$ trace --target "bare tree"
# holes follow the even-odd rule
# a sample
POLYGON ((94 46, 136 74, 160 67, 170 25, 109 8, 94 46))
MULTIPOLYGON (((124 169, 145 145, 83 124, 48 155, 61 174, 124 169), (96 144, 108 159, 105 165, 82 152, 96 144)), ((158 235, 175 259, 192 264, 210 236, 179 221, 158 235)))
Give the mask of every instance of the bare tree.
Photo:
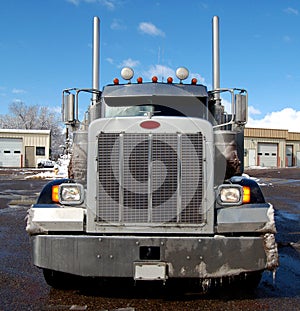
POLYGON ((9 110, 12 116, 15 120, 15 124, 17 124, 18 128, 31 129, 39 129, 37 128, 36 127, 37 120, 39 117, 39 106, 35 105, 29 106, 22 102, 14 102, 9 106, 9 110))
POLYGON ((35 105, 27 105, 23 102, 12 102, 9 107, 9 114, 4 115, 0 115, 0 128, 5 129, 39 129, 44 130, 46 129, 51 131, 51 150, 52 156, 59 154, 61 150, 60 146, 64 144, 65 139, 63 133, 63 127, 60 121, 61 117, 57 113, 53 112, 47 107, 35 105))

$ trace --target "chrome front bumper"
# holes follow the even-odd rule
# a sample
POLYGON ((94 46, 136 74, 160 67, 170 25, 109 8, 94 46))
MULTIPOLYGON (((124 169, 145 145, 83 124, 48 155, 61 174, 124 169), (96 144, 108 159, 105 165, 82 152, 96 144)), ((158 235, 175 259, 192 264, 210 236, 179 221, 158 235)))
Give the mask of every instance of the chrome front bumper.
POLYGON ((38 235, 32 236, 33 250, 33 260, 35 265, 39 267, 83 276, 104 277, 128 277, 144 279, 179 278, 216 278, 267 269, 271 269, 268 263, 267 252, 265 248, 264 237, 228 237, 217 235, 210 237, 170 237, 114 236, 61 235, 38 235))

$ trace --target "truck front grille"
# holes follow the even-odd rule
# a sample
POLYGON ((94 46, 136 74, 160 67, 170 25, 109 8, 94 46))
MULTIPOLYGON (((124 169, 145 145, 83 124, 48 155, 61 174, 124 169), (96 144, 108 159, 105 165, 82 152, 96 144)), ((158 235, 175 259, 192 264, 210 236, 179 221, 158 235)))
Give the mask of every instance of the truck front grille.
POLYGON ((179 134, 175 133, 165 134, 123 133, 100 133, 98 139, 98 172, 99 176, 98 197, 98 203, 96 221, 114 224, 141 224, 145 223, 154 225, 170 223, 193 224, 198 224, 206 221, 202 206, 203 202, 203 137, 202 133, 188 134, 179 134))

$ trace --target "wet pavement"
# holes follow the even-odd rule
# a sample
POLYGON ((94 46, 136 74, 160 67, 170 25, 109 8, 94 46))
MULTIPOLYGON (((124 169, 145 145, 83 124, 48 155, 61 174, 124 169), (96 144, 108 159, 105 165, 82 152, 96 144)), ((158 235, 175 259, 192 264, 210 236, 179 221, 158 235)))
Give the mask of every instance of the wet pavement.
POLYGON ((257 289, 252 293, 239 289, 229 291, 225 289, 207 294, 183 291, 178 288, 167 288, 157 284, 153 286, 145 285, 132 287, 127 284, 114 283, 109 285, 95 283, 94 288, 84 289, 59 290, 50 288, 43 279, 42 271, 32 265, 31 260, 29 237, 25 231, 25 223, 26 211, 37 196, 42 187, 48 181, 42 180, 29 180, 24 178, 31 172, 20 174, 16 171, 3 173, 0 169, 0 311, 23 310, 111 310, 135 311, 143 310, 300 310, 300 180, 300 169, 284 171, 280 170, 249 171, 246 173, 259 178, 266 198, 275 206, 275 216, 278 233, 276 237, 279 247, 280 265, 277 271, 275 281, 271 272, 265 272, 257 289))

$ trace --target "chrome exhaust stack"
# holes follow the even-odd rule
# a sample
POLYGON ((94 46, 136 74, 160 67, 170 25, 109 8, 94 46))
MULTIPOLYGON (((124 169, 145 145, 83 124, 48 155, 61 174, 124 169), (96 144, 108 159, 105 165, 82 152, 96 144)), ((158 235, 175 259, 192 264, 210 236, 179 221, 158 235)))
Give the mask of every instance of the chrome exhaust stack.
MULTIPOLYGON (((92 89, 95 90, 99 90, 99 69, 100 49, 99 45, 100 37, 100 22, 99 17, 94 17, 93 24, 93 68, 92 85, 92 89)), ((92 105, 96 104, 98 94, 97 93, 93 93, 92 98, 92 105)))
POLYGON ((220 88, 220 60, 219 37, 219 18, 218 16, 214 16, 212 22, 212 65, 213 73, 212 71, 213 77, 213 88, 211 92, 212 96, 212 100, 214 104, 213 113, 214 117, 214 121, 216 125, 223 123, 222 117, 224 110, 223 106, 221 105, 220 88))
MULTIPOLYGON (((212 54, 213 52, 213 90, 221 89, 220 88, 220 59, 219 38, 219 17, 214 15, 212 25, 213 26, 212 30, 213 36, 212 40, 213 44, 212 49, 213 49, 212 54)), ((220 100, 220 93, 216 92, 218 93, 215 93, 214 98, 216 100, 220 100)))
POLYGON ((99 17, 95 16, 93 20, 93 44, 92 67, 92 88, 90 92, 92 92, 92 95, 91 104, 88 111, 88 124, 92 121, 100 117, 101 113, 100 97, 99 84, 100 76, 99 72, 100 54, 100 21, 99 17))

